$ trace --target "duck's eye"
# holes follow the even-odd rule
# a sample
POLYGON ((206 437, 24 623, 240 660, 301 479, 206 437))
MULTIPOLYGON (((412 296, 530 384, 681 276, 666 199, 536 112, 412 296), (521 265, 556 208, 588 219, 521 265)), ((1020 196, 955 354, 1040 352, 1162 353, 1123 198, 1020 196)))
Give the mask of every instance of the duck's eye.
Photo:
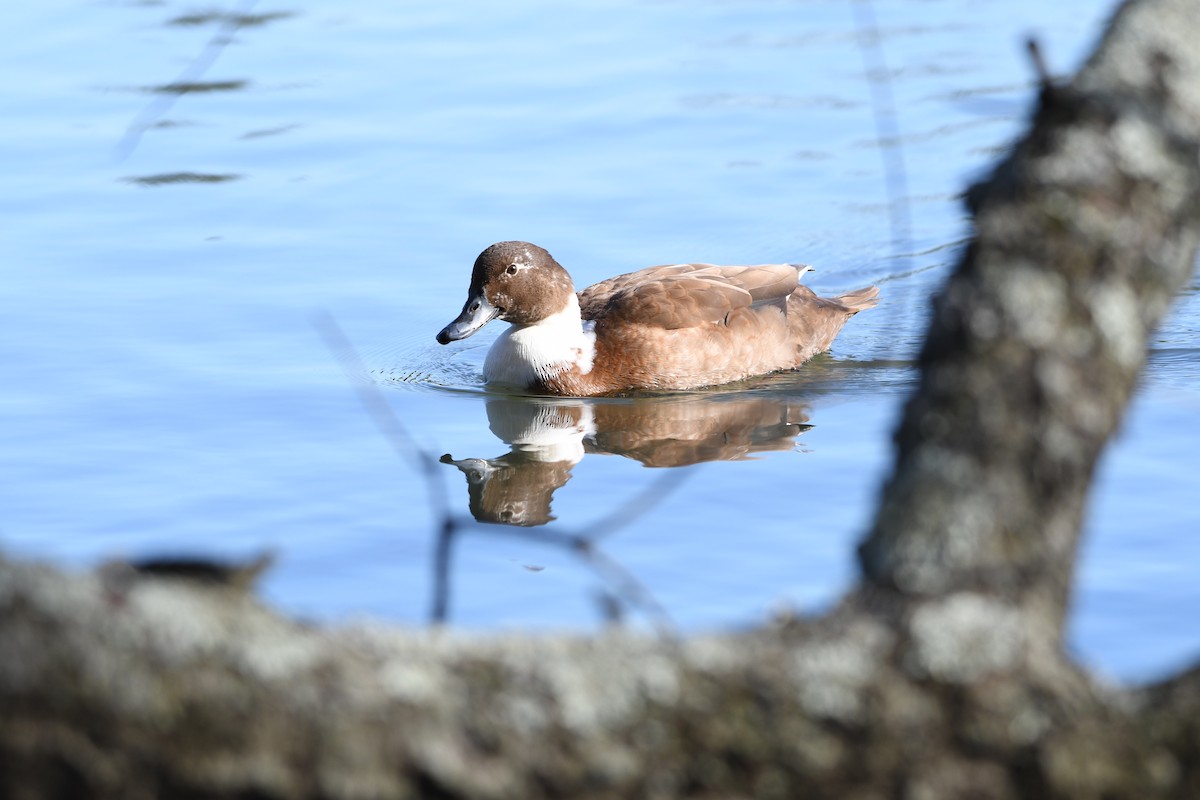
POLYGON ((481 305, 480 301, 476 300, 476 301, 472 303, 469 309, 471 313, 477 312, 481 305))
POLYGON ((515 275, 518 270, 518 266, 515 264, 509 264, 504 272, 508 275, 515 275))

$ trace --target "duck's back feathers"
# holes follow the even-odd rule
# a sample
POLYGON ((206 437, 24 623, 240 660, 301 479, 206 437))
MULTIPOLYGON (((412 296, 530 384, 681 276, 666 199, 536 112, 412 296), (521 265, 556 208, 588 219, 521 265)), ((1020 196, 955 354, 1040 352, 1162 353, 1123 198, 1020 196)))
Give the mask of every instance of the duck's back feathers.
POLYGON ((657 266, 607 279, 580 292, 581 315, 585 319, 603 319, 607 322, 646 325, 671 330, 727 321, 737 310, 766 305, 775 305, 782 309, 787 297, 797 286, 799 269, 791 265, 720 266, 700 263, 657 266))

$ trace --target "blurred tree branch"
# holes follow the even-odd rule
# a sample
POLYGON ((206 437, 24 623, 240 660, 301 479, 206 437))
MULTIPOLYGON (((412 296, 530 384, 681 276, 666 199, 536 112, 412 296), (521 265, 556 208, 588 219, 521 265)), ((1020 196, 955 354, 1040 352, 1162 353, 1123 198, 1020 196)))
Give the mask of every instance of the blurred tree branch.
POLYGON ((1148 337, 1193 268, 1200 231, 1200 19, 1190 0, 1134 0, 1121 7, 1095 55, 1067 86, 1044 85, 1030 133, 987 181, 970 191, 977 235, 937 303, 921 362, 921 380, 897 434, 898 460, 861 553, 862 584, 828 615, 747 633, 667 642, 618 633, 576 638, 354 628, 316 629, 278 616, 240 589, 147 577, 115 592, 103 574, 73 574, 0 559, 0 797, 718 797, 968 797, 1189 798, 1200 795, 1200 667, 1144 689, 1107 689, 1068 661, 1060 646, 1085 498, 1098 456, 1120 421, 1143 362, 1148 337))

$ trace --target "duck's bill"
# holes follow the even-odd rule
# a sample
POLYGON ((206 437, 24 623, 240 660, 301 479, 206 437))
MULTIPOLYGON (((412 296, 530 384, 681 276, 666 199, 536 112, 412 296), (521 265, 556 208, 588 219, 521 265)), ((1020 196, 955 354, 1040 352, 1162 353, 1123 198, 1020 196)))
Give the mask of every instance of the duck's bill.
POLYGON ((460 315, 437 334, 437 341, 441 344, 446 344, 452 341, 464 339, 472 335, 500 313, 498 309, 490 304, 483 295, 473 297, 469 297, 460 315))

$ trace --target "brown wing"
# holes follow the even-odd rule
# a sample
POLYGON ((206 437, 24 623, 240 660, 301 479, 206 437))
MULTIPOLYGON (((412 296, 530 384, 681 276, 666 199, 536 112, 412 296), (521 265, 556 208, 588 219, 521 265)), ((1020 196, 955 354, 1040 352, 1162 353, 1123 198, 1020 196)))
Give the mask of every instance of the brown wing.
POLYGON ((707 264, 680 264, 653 267, 605 280, 580 292, 581 313, 585 319, 602 317, 607 320, 649 324, 668 329, 684 328, 706 323, 722 323, 734 309, 767 304, 782 304, 797 285, 798 269, 790 265, 724 266, 707 264))

